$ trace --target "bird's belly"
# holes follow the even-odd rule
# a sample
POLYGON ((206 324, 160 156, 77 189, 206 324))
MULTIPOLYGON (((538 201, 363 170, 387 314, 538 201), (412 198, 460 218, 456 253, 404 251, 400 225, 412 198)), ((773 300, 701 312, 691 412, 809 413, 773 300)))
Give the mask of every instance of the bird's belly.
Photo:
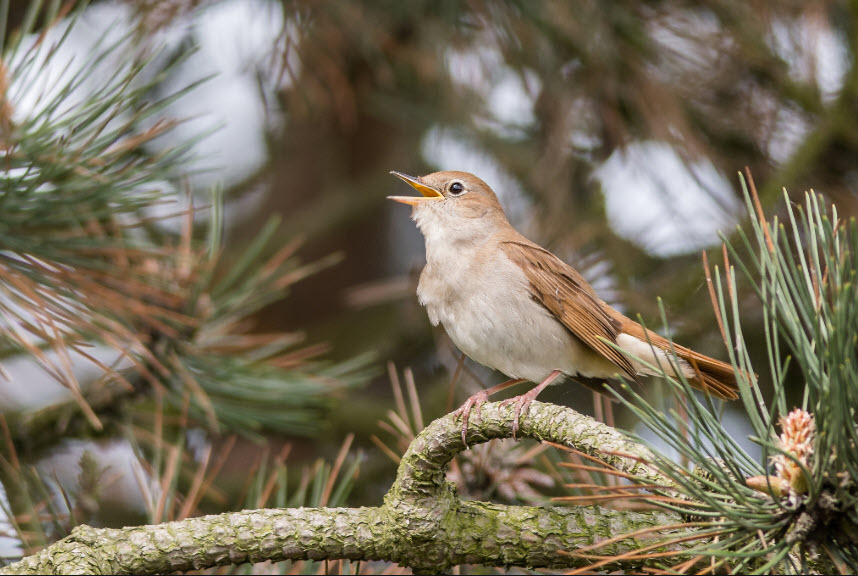
POLYGON ((591 377, 609 377, 617 369, 576 338, 543 307, 528 297, 519 298, 487 287, 481 291, 472 292, 470 296, 441 304, 426 302, 429 314, 443 325, 448 335, 458 348, 473 360, 503 373, 512 378, 521 378, 534 382, 541 382, 555 370, 560 370, 567 374, 591 377))

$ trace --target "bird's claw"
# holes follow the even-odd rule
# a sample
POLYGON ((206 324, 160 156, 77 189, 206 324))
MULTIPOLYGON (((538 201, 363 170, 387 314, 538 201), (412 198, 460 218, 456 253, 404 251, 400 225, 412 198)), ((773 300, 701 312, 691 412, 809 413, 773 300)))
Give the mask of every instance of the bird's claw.
POLYGON ((514 417, 512 427, 512 438, 517 441, 517 433, 520 428, 520 419, 522 415, 526 415, 533 400, 529 392, 504 401, 500 404, 503 406, 515 403, 514 417))
POLYGON ((476 412, 478 418, 481 414, 481 407, 487 400, 489 395, 486 390, 481 390, 467 399, 463 405, 453 413, 457 417, 462 414, 463 420, 461 431, 462 442, 467 450, 468 447, 466 438, 471 410, 476 412))

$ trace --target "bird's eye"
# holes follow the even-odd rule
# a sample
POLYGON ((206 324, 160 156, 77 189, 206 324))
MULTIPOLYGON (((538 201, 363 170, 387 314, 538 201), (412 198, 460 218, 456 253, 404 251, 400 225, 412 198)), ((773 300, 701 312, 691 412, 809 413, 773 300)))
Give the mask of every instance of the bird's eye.
POLYGON ((458 182, 453 182, 449 188, 449 192, 453 195, 459 195, 463 193, 465 189, 462 183, 458 182))

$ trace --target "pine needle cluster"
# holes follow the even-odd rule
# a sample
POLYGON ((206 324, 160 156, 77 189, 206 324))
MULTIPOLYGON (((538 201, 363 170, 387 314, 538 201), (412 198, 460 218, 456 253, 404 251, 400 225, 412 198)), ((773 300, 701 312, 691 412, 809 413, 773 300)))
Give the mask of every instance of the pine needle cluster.
POLYGON ((682 513, 691 524, 664 528, 675 531, 659 543, 699 542, 690 549, 657 552, 666 571, 713 573, 803 573, 832 570, 850 574, 858 569, 856 530, 856 464, 858 457, 856 437, 858 310, 858 224, 840 218, 834 206, 826 210, 822 196, 807 192, 803 205, 793 204, 785 194, 785 222, 766 220, 751 179, 742 182, 750 218, 750 233, 738 228, 735 242, 724 237, 724 268, 708 275, 714 308, 739 382, 741 400, 754 432, 750 439, 760 447, 762 459, 750 455, 722 426, 721 409, 708 398, 694 393, 684 378, 670 379, 671 367, 658 367, 675 390, 678 409, 665 413, 630 390, 632 401, 624 401, 667 446, 681 456, 680 461, 657 449, 650 464, 674 483, 653 491, 652 503, 682 513), (758 296, 763 316, 769 364, 767 374, 757 375, 746 346, 740 316, 737 269, 758 296), (791 394, 786 379, 789 369, 801 372, 804 388, 800 394, 791 394), (773 393, 767 402, 761 383, 771 380, 773 393), (797 407, 789 402, 798 396, 797 407))

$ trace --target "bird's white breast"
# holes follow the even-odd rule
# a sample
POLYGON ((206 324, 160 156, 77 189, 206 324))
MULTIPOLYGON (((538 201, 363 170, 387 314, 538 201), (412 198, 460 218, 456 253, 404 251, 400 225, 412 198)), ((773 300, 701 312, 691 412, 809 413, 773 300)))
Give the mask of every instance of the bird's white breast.
MULTIPOLYGON (((591 378, 614 378, 619 370, 612 362, 586 345, 531 296, 529 282, 523 270, 507 257, 500 242, 500 235, 512 229, 485 212, 465 219, 448 200, 416 205, 412 217, 425 236, 427 263, 419 281, 418 298, 426 308, 432 325, 442 324, 456 346, 475 361, 500 371, 511 377, 540 382, 555 370, 591 378)), ((616 344, 648 364, 664 366, 670 373, 670 363, 666 354, 631 334, 619 333, 616 344)), ((631 363, 638 374, 657 374, 655 370, 632 358, 631 363)), ((679 360, 680 370, 689 378, 695 373, 687 362, 679 360)))
POLYGON ((489 250, 481 250, 466 242, 432 242, 427 234, 427 264, 421 275, 418 291, 419 300, 426 308, 432 325, 442 324, 456 346, 475 361, 500 371, 513 378, 522 378, 538 383, 556 369, 571 375, 579 374, 590 377, 611 376, 617 369, 584 345, 545 309, 531 298, 525 273, 495 245, 489 250))

